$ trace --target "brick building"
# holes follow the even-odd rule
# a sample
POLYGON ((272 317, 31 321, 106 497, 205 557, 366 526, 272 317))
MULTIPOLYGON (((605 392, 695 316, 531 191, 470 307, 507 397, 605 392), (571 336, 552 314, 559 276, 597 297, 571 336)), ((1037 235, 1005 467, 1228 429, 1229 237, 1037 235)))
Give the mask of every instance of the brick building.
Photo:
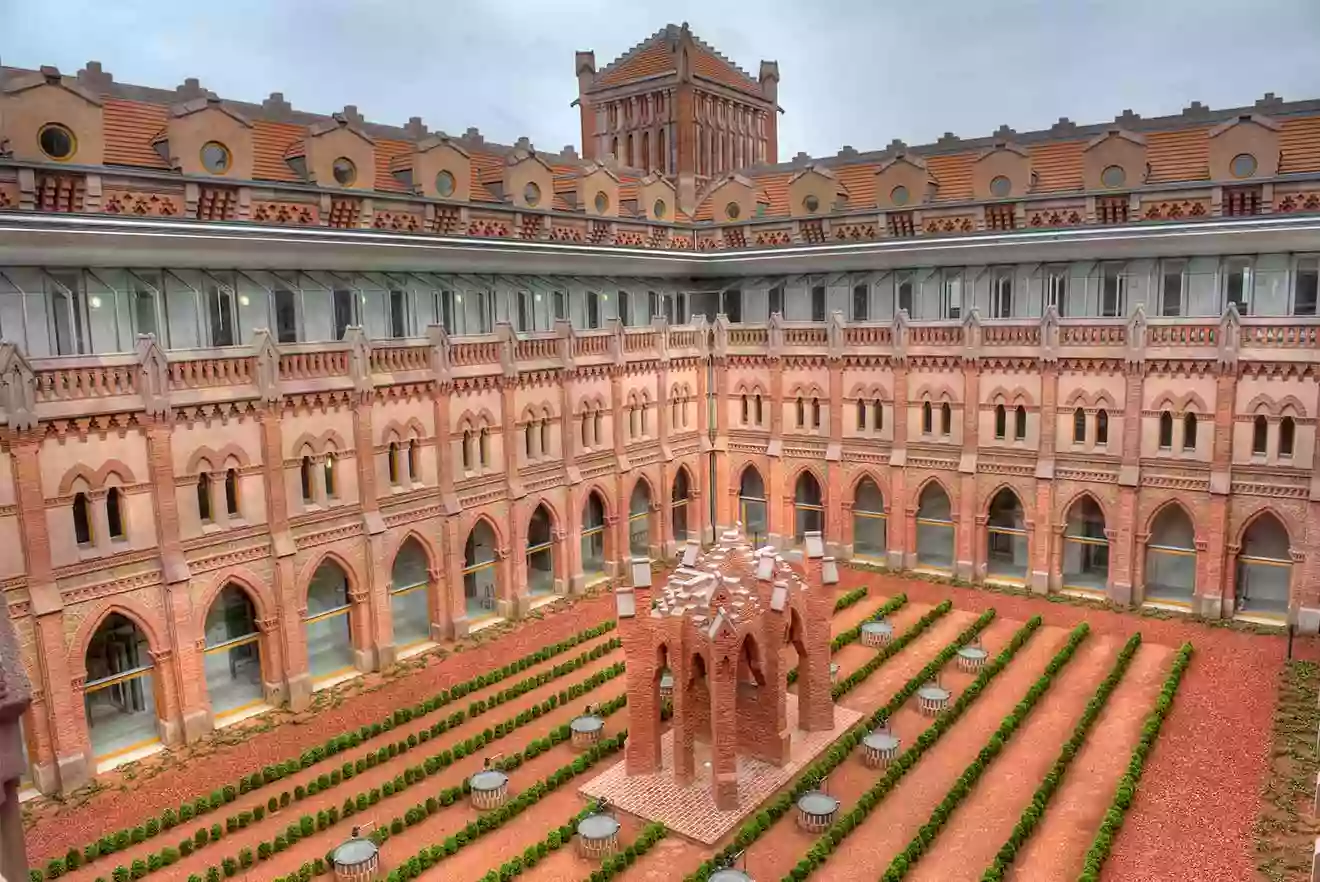
POLYGON ((1143 604, 1320 629, 1320 495, 1314 476, 1320 205, 1320 102, 1263 97, 1251 107, 1213 110, 1195 102, 1177 116, 1014 131, 776 163, 774 64, 754 80, 683 28, 666 28, 612 66, 578 55, 584 153, 488 143, 475 128, 459 136, 369 122, 352 105, 329 117, 296 110, 277 92, 258 104, 218 98, 193 79, 171 90, 120 84, 95 61, 76 73, 0 68, 0 566, 0 587, 34 692, 22 724, 30 784, 49 793, 74 788, 104 767, 283 702, 301 708, 314 690, 619 573, 630 556, 662 557, 741 521, 758 541, 789 547, 819 529, 830 555, 1143 604))

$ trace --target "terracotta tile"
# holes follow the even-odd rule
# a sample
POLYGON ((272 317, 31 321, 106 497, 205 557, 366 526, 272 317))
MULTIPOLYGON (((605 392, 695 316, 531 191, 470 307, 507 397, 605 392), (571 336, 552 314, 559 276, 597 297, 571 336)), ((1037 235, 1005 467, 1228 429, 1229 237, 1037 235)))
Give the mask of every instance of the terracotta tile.
POLYGON ((286 153, 292 145, 302 140, 305 134, 304 127, 292 124, 253 121, 253 169, 254 179, 290 182, 298 181, 297 177, 285 161, 286 153))
POLYGON ((1280 136, 1280 147, 1283 154, 1279 172, 1285 174, 1320 170, 1320 117, 1299 119, 1291 119, 1283 121, 1280 136))
POLYGON ((375 156, 375 189, 381 191, 407 193, 410 189, 392 175, 392 166, 396 159, 405 157, 413 151, 413 144, 405 141, 378 139, 376 143, 375 156))
POLYGON ((502 181, 503 176, 504 158, 493 154, 470 151, 471 167, 471 201, 498 202, 485 183, 494 183, 502 181))
POLYGON ((749 75, 737 69, 729 63, 698 47, 691 57, 692 70, 695 73, 741 91, 750 93, 758 97, 761 96, 759 83, 751 79, 749 75))
POLYGON ((939 183, 936 193, 935 201, 968 200, 972 198, 972 166, 976 157, 971 152, 962 154, 931 156, 926 159, 928 169, 939 183))
POLYGON ((675 59, 664 42, 642 50, 619 66, 605 74, 597 81, 601 85, 615 85, 644 77, 653 76, 674 71, 676 67, 675 59))
POLYGON ((1208 141, 1206 128, 1170 132, 1152 132, 1147 135, 1147 157, 1151 167, 1149 182, 1191 181, 1208 179, 1208 141))
POLYGON ((156 134, 166 127, 169 111, 162 105, 109 98, 104 101, 104 160, 106 164, 127 165, 160 169, 168 169, 170 165, 152 148, 151 143, 156 134))
POLYGON ((1082 174, 1083 153, 1085 144, 1082 140, 1057 143, 1037 145, 1030 148, 1032 168, 1037 174, 1037 180, 1034 192, 1041 193, 1079 190, 1083 187, 1082 174))

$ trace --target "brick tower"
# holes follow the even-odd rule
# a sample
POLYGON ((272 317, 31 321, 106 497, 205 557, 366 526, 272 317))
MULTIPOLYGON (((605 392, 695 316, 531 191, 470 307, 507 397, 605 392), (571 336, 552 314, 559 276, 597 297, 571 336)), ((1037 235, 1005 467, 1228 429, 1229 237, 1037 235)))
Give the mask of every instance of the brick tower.
POLYGON ((833 559, 824 558, 820 533, 806 534, 805 572, 800 574, 771 549, 754 549, 736 529, 722 534, 716 546, 706 551, 689 543, 678 568, 651 598, 649 565, 634 565, 634 587, 617 589, 616 601, 627 662, 629 722, 626 762, 628 775, 654 774, 662 770, 660 737, 661 679, 667 670, 673 677, 673 773, 682 787, 695 780, 698 743, 709 755, 715 804, 722 812, 738 808, 737 755, 744 754, 782 766, 788 759, 792 733, 789 722, 786 667, 781 664, 781 649, 791 642, 799 658, 796 703, 798 728, 808 731, 832 730, 835 722, 830 679, 830 625, 832 598, 828 585, 838 581, 833 559))

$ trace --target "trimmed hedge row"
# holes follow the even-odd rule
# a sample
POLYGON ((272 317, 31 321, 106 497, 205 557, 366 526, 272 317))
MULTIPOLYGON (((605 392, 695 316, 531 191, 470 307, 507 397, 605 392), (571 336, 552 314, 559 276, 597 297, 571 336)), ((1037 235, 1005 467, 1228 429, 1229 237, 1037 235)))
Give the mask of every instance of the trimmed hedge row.
MULTIPOLYGON (((618 662, 516 716, 433 755, 382 785, 346 798, 342 808, 319 811, 315 818, 307 814, 272 840, 259 843, 255 857, 262 862, 302 838, 333 825, 445 770, 456 761, 473 754, 486 745, 508 735, 554 709, 623 674, 624 662, 618 662)), ((130 868, 116 867, 114 882, 121 882, 118 871, 125 870, 125 878, 135 880, 170 865, 210 842, 218 842, 223 835, 219 823, 199 830, 193 839, 185 839, 177 850, 171 846, 133 862, 130 868)), ((259 806, 226 820, 226 829, 232 832, 264 819, 268 807, 272 815, 280 809, 320 791, 303 791, 300 784, 293 794, 285 790, 278 799, 272 797, 267 807, 259 806)), ((571 738, 567 724, 555 728, 548 737, 531 741, 523 750, 506 756, 500 763, 501 768, 509 770, 571 738)), ((357 774, 405 753, 409 748, 408 742, 402 741, 369 755, 362 770, 345 763, 342 780, 349 780, 357 774)), ((438 805, 450 805, 466 793, 466 779, 462 785, 444 791, 438 805)), ((626 694, 599 705, 598 714, 608 716, 626 705, 626 694)), ((228 865, 243 866, 241 851, 238 858, 225 858, 217 872, 224 872, 228 865)), ((417 821, 396 819, 401 829, 417 821)), ((433 727, 447 728, 447 721, 439 720, 433 727)), ((428 809, 418 819, 432 812, 428 809)))
POLYGON ((986 769, 999 755, 1005 745, 1028 717, 1041 698, 1052 686, 1058 674, 1072 659, 1078 646, 1089 636, 1089 625, 1083 621, 1073 629, 1063 647, 1055 654, 1040 677, 1034 682, 1025 695, 1003 720, 998 728, 978 754, 964 770, 910 842, 893 860, 881 878, 881 882, 901 882, 911 868, 915 866, 938 836, 956 809, 970 793, 986 769))
MULTIPOLYGON (((874 809, 980 695, 988 684, 1000 673, 1041 625, 1041 618, 1037 615, 1017 630, 1006 647, 982 668, 976 679, 964 690, 949 708, 921 733, 912 747, 902 753, 887 769, 881 779, 864 793, 853 808, 830 827, 784 879, 803 881, 825 862, 833 851, 874 809)), ((875 712, 865 721, 859 734, 848 736, 850 747, 855 747, 863 735, 895 714, 914 693, 937 675, 941 668, 954 658, 959 648, 968 643, 994 619, 995 611, 990 609, 946 647, 896 694, 886 705, 875 712)))
MULTIPOLYGON (((477 690, 490 686, 614 629, 616 621, 610 620, 558 642, 541 648, 504 666, 457 684, 411 706, 397 709, 381 721, 333 736, 322 744, 304 751, 298 758, 267 766, 209 794, 181 804, 178 810, 171 808, 137 826, 106 835, 80 849, 71 847, 63 858, 55 858, 48 862, 44 877, 35 868, 29 872, 32 878, 59 878, 63 873, 90 864, 98 858, 142 842, 233 802, 241 795, 247 794, 388 732, 396 727, 434 712, 477 690)), ((569 662, 534 677, 527 678, 495 696, 486 704, 493 707, 574 670, 622 645, 617 637, 569 662)))
POLYGON ((622 852, 612 856, 604 861, 601 867, 593 871, 585 882, 607 882, 619 875, 649 850, 657 842, 665 837, 667 831, 664 825, 656 821, 645 826, 635 841, 624 848, 622 852))
MULTIPOLYGON (((706 882, 715 871, 762 836, 776 821, 792 808, 799 796, 817 786, 819 782, 847 759, 853 749, 869 731, 882 711, 870 719, 858 722, 819 759, 806 769, 787 792, 782 793, 744 824, 732 842, 685 878, 685 882, 706 882)), ((952 603, 946 600, 926 614, 916 623, 877 654, 876 658, 889 658, 905 647, 932 623, 951 609, 952 603)), ((939 654, 951 658, 959 646, 971 639, 994 618, 994 610, 988 610, 939 654)), ((930 678, 925 669, 907 683, 900 692, 905 700, 930 678)), ((878 662, 871 670, 880 667, 878 662)))
MULTIPOLYGON (((895 638, 866 662, 832 687, 832 696, 837 700, 862 682, 890 658, 914 640, 938 619, 947 614, 952 608, 951 601, 945 600, 921 617, 912 628, 895 638)), ((994 610, 987 610, 977 621, 985 620, 978 630, 985 627, 994 616, 994 610)))
POLYGON ((1122 649, 1109 673, 1089 701, 1069 740, 1065 743, 1051 768, 1033 795, 1031 803, 1023 811, 1011 834, 983 875, 982 882, 1003 882, 1012 863, 1041 820, 1069 765, 1081 747, 1112 693, 1124 676, 1141 643, 1140 632, 1131 636, 1122 649))
POLYGON ((569 845, 576 834, 578 822, 596 810, 596 802, 591 803, 572 816, 563 824, 553 828, 544 840, 527 847, 523 854, 503 863, 498 870, 490 870, 482 878, 481 882, 508 882, 534 866, 552 852, 569 845))
POLYGON ((848 592, 836 599, 833 611, 836 614, 854 605, 867 596, 869 592, 868 586, 863 586, 848 592))
MULTIPOLYGON (((893 613, 906 604, 907 598, 905 594, 900 594, 881 605, 864 621, 874 621, 893 613)), ((861 631, 861 624, 837 635, 831 640, 831 653, 838 653, 843 647, 857 641, 861 631)), ((787 682, 790 686, 797 681, 799 673, 798 667, 794 667, 787 675, 787 682)), ((836 602, 835 613, 841 609, 836 602)))
POLYGON ((1111 806, 1106 813, 1084 861, 1078 882, 1098 882, 1101 869, 1110 852, 1114 838, 1121 827, 1143 773, 1145 761, 1158 736, 1164 721, 1172 707, 1174 698, 1185 670, 1193 655, 1193 645, 1189 642, 1183 644, 1176 655, 1170 672, 1163 685, 1154 707, 1143 726, 1141 736, 1132 753, 1127 771, 1117 785, 1111 806))

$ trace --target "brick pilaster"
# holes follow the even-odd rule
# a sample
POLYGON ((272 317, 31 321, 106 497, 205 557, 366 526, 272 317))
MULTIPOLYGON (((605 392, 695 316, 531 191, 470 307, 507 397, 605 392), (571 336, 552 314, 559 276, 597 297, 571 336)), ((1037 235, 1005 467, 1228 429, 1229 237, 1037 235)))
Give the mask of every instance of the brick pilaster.
POLYGON ((1058 372, 1056 362, 1045 359, 1041 369, 1041 398, 1038 416, 1038 451, 1032 522, 1029 527, 1030 561, 1030 586, 1035 593, 1047 594, 1051 586, 1051 547, 1055 537, 1053 528, 1055 455, 1057 446, 1057 422, 1058 372))
POLYGON ((892 364, 892 400, 891 413, 892 435, 889 475, 890 499, 885 501, 888 516, 886 534, 890 567, 897 569, 905 565, 905 555, 913 549, 908 540, 907 510, 908 506, 905 465, 909 415, 907 361, 897 357, 892 364))
POLYGON ((1210 483, 1210 497, 1204 529, 1206 548, 1198 554, 1194 611, 1211 619, 1231 615, 1235 606, 1235 591, 1234 578, 1236 550, 1229 550, 1237 538, 1228 535, 1232 476, 1232 446, 1237 393, 1238 372, 1236 363, 1221 364, 1216 380, 1216 390, 1210 483))
POLYGON ((976 478, 979 437, 980 395, 979 391, 980 365, 978 359, 968 358, 963 360, 962 439, 959 469, 958 512, 958 523, 955 528, 956 542, 955 576, 970 581, 976 577, 978 566, 983 563, 976 554, 978 527, 978 498, 976 478))
POLYGON ((1133 566, 1137 493, 1140 483, 1140 443, 1142 422, 1144 375, 1144 362, 1137 361, 1126 365, 1122 456, 1118 483, 1117 508, 1107 513, 1106 534, 1110 544, 1109 593, 1112 602, 1122 605, 1133 603, 1133 566))

